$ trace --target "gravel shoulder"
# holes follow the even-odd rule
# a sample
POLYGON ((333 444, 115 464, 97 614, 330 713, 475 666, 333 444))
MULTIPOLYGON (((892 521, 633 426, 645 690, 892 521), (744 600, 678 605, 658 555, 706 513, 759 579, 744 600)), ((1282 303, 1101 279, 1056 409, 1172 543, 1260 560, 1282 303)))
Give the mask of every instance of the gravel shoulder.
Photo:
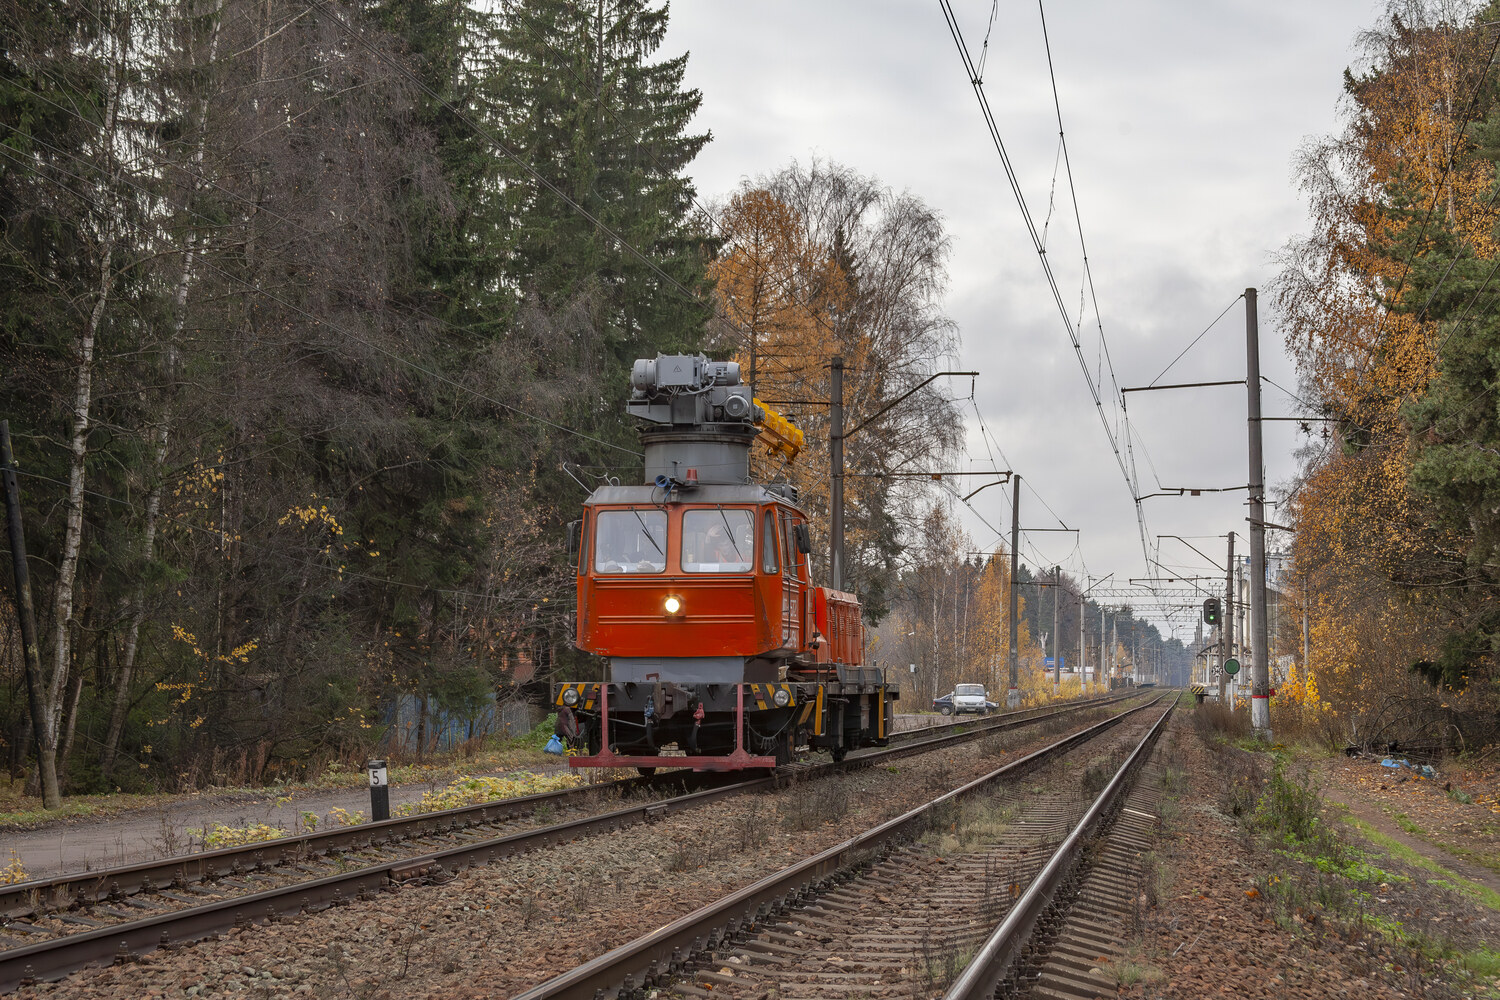
MULTIPOLYGON (((1115 967, 1124 994, 1139 997, 1350 998, 1500 996, 1500 981, 1463 966, 1465 958, 1482 957, 1500 936, 1500 914, 1426 869, 1365 840, 1346 825, 1339 830, 1355 852, 1337 863, 1311 855, 1312 848, 1256 831, 1252 815, 1276 785, 1271 755, 1245 752, 1195 730, 1191 711, 1175 718, 1170 742, 1175 782, 1162 807, 1163 835, 1140 894, 1134 947, 1115 967)), ((1319 765, 1293 762, 1282 773, 1312 798, 1311 812, 1317 813, 1319 765)), ((1324 790, 1324 820, 1339 829, 1341 813, 1324 790)))

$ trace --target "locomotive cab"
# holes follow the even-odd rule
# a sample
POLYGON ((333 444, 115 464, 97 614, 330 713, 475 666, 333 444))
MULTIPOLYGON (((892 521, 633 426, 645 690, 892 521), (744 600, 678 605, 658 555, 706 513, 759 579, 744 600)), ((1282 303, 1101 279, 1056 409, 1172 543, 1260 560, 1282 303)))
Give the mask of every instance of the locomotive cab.
POLYGON ((586 755, 569 758, 572 766, 654 766, 658 763, 724 770, 786 763, 800 746, 828 749, 838 758, 852 746, 885 742, 895 693, 887 691, 879 671, 862 665, 863 636, 855 597, 812 586, 807 522, 792 487, 750 482, 748 448, 769 422, 773 447, 800 448, 800 433, 750 398, 733 364, 716 364, 699 357, 665 357, 636 364, 630 411, 658 425, 645 429, 646 483, 601 487, 586 502, 577 544, 578 648, 609 658, 607 683, 560 683, 553 691, 563 730, 586 755))
MULTIPOLYGON (((679 662, 687 650, 695 660, 730 657, 744 660, 744 681, 775 682, 785 663, 803 651, 802 609, 809 584, 806 552, 798 546, 804 535, 802 513, 759 487, 703 487, 689 500, 652 503, 642 487, 609 487, 596 493, 586 508, 579 559, 579 648, 611 657, 612 676, 619 680, 645 681, 663 657, 679 662)), ((672 668, 680 673, 686 665, 675 661, 672 668)))

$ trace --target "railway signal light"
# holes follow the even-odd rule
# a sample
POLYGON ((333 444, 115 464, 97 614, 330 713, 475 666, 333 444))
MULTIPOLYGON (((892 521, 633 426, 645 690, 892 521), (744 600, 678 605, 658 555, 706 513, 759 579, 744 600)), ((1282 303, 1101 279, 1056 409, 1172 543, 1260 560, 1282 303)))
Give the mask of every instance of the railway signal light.
POLYGON ((1205 624, 1212 625, 1219 625, 1221 618, 1221 604, 1219 599, 1210 597, 1203 602, 1203 620, 1205 624))

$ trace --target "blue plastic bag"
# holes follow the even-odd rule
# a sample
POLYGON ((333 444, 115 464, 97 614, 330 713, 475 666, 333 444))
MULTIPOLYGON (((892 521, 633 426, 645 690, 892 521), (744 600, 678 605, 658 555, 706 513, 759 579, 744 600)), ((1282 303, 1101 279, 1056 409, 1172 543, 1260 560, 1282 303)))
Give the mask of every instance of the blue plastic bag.
POLYGON ((544 749, 546 753, 556 755, 564 755, 566 751, 564 743, 559 735, 553 734, 547 743, 544 749))

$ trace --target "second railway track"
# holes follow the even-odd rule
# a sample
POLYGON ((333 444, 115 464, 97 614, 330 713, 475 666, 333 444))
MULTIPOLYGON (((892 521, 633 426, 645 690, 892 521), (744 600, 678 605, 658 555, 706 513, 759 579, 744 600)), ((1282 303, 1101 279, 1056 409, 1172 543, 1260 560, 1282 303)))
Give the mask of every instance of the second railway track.
MULTIPOLYGON (((731 783, 678 773, 677 780, 698 781, 698 790, 670 798, 619 806, 628 791, 649 797, 652 788, 669 784, 673 776, 639 779, 328 831, 317 834, 10 887, 0 898, 7 919, 0 932, 16 943, 0 954, 0 992, 30 981, 52 979, 84 966, 110 961, 213 934, 234 926, 324 908, 398 884, 467 866, 498 862, 534 847, 658 818, 667 812, 703 804, 713 799, 788 780, 783 776, 731 783), (596 799, 594 813, 538 829, 519 830, 539 807, 588 812, 581 800, 596 799)), ((868 766, 871 762, 951 746, 998 732, 1044 723, 1125 700, 1118 697, 901 733, 901 746, 849 759, 835 771, 868 766)))

